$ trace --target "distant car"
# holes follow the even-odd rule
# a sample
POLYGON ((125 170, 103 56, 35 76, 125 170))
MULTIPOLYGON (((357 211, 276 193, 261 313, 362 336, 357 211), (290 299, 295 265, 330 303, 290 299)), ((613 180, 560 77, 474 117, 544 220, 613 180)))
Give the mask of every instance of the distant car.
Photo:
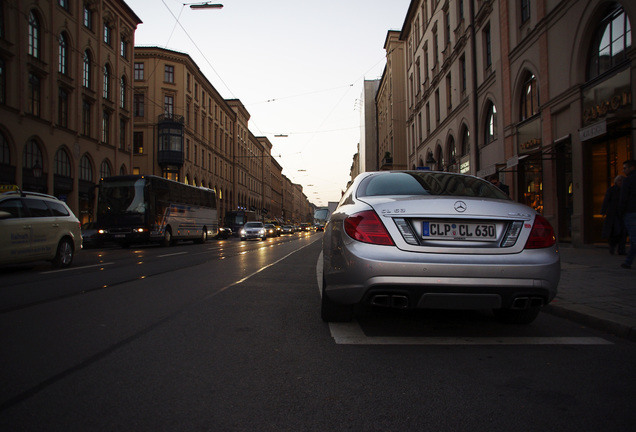
POLYGON ((64 202, 53 196, 38 193, 17 191, 0 194, 0 265, 20 263, 42 260, 50 260, 55 267, 64 268, 70 266, 76 253, 82 248, 82 240, 80 224, 77 218, 64 202))
POLYGON ((315 227, 316 232, 324 232, 324 225, 320 224, 316 224, 315 227))
POLYGON ((82 243, 83 248, 99 247, 99 246, 103 245, 103 236, 101 235, 94 222, 89 222, 81 225, 82 243))
POLYGON ((294 230, 292 226, 290 225, 283 225, 281 228, 281 233, 284 234, 293 234, 294 232, 294 230))
POLYGON ((264 224, 264 229, 265 227, 267 237, 276 237, 277 235, 276 227, 272 224, 264 224))
POLYGON ((266 230, 262 222, 246 222, 241 229, 239 233, 241 240, 257 238, 264 240, 267 238, 266 230))
POLYGON ((218 239, 226 239, 232 236, 233 234, 232 229, 228 227, 219 227, 218 233, 216 237, 218 239))
POLYGON ((323 240, 323 278, 321 316, 324 321, 347 321, 353 319, 353 305, 362 304, 397 308, 462 309, 491 309, 499 320, 511 323, 531 323, 543 307, 555 297, 560 276, 560 260, 553 229, 547 220, 530 207, 512 201, 499 189, 483 179, 461 174, 427 171, 384 171, 359 174, 345 193, 325 229, 323 240))

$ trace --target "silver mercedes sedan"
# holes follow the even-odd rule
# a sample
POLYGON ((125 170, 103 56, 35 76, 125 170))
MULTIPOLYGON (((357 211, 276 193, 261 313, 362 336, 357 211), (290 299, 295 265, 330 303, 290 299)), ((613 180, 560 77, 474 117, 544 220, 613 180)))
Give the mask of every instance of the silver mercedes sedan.
POLYGON ((560 258, 553 229, 547 220, 530 207, 510 200, 508 196, 489 182, 473 176, 445 172, 425 171, 381 171, 360 174, 346 191, 326 226, 323 241, 323 279, 321 309, 322 319, 327 322, 350 321, 353 317, 354 305, 361 304, 395 308, 450 309, 471 310, 492 309, 496 318, 507 323, 528 324, 537 317, 542 307, 555 297, 560 276, 560 258))

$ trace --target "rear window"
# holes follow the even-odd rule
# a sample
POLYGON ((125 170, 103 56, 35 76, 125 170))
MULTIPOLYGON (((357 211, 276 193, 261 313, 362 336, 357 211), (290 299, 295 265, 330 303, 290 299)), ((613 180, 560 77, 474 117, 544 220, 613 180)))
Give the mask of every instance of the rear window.
POLYGON ((50 209, 54 216, 69 216, 69 212, 66 207, 66 206, 61 203, 50 201, 46 201, 46 203, 50 209))
POLYGON ((357 193, 357 197, 407 195, 423 195, 492 198, 510 200, 507 195, 491 183, 476 177, 458 174, 439 172, 424 171, 420 172, 394 172, 369 176, 362 181, 357 193))
POLYGON ((260 222, 247 222, 245 225, 246 228, 250 228, 263 227, 263 224, 260 222))

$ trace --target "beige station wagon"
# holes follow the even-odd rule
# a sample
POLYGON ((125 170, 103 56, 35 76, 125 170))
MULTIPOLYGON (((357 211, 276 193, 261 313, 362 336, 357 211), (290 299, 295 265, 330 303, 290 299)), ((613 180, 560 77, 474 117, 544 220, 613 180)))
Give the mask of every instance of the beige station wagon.
POLYGON ((81 249, 82 243, 80 224, 77 218, 64 202, 52 196, 33 192, 14 191, 0 194, 0 266, 42 260, 50 260, 54 266, 62 268, 70 266, 77 251, 81 249))

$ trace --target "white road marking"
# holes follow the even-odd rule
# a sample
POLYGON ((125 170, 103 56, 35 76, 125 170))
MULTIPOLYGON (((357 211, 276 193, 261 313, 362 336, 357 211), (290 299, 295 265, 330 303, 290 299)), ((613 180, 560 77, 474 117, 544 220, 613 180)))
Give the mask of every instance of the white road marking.
POLYGON ((53 270, 42 272, 39 274, 47 274, 63 272, 79 270, 88 268, 105 266, 114 264, 114 262, 110 262, 106 263, 102 263, 91 265, 76 267, 71 267, 63 269, 53 270))
POLYGON ((189 253, 187 252, 177 252, 169 254, 158 255, 159 258, 168 257, 170 257, 180 255, 184 255, 189 253))
POLYGON ((337 344, 350 345, 609 345, 614 344, 602 338, 596 337, 564 337, 560 336, 548 337, 499 337, 495 336, 487 337, 403 337, 399 336, 393 337, 372 337, 365 335, 356 321, 349 323, 329 323, 331 334, 337 344))

